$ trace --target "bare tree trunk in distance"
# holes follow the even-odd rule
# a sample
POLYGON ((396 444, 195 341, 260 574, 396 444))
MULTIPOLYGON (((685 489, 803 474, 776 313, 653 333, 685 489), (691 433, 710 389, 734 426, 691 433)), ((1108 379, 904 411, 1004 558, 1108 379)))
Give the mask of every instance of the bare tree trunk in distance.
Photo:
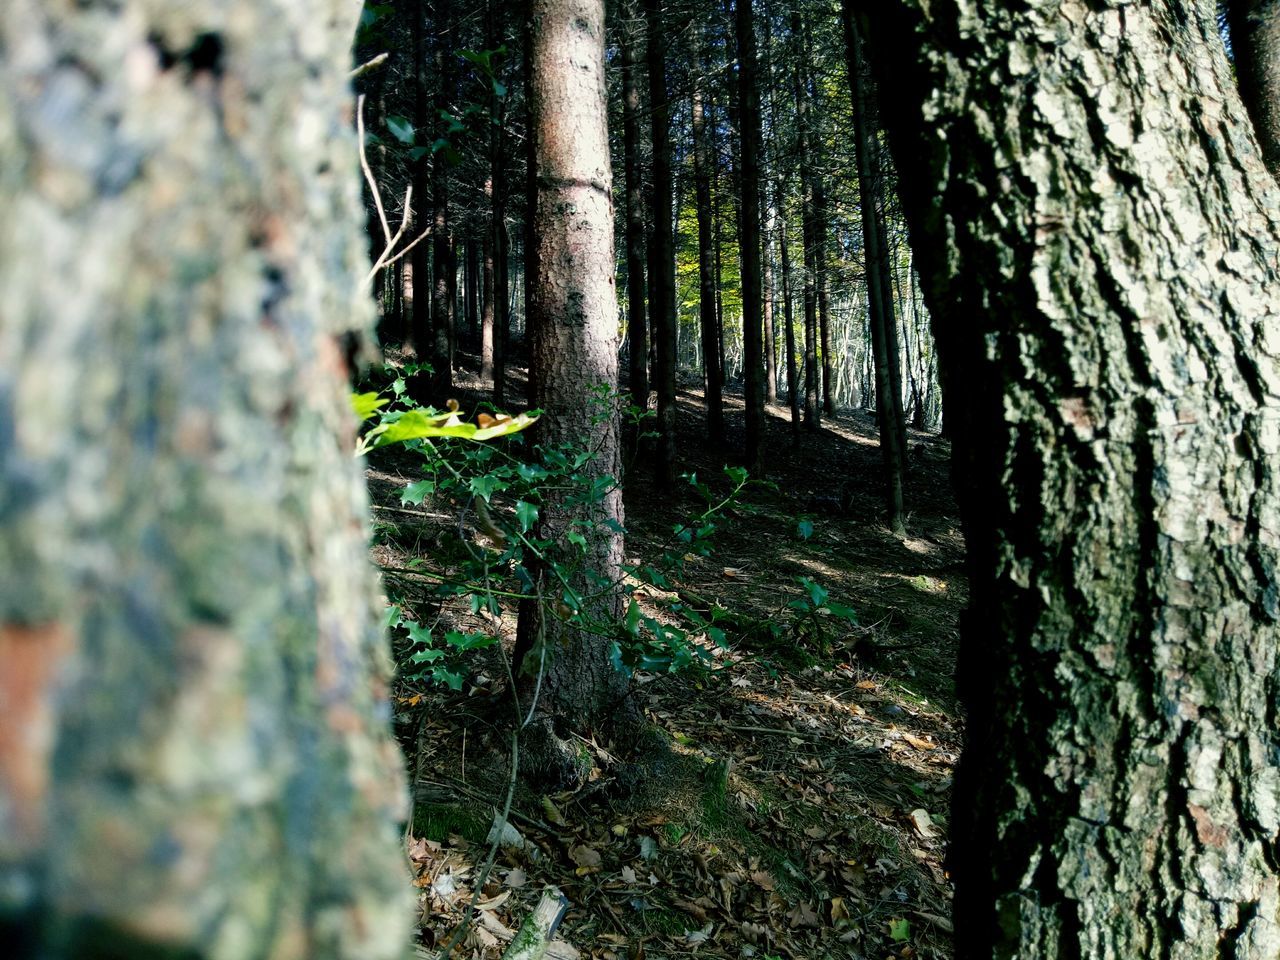
POLYGON ((1280 480, 1277 250, 1280 246, 1280 190, 1265 168, 1220 43, 1212 5, 1155 0, 1145 4, 902 0, 859 6, 876 63, 916 257, 944 364, 962 389, 947 394, 969 558, 971 609, 963 625, 959 683, 967 708, 968 743, 957 777, 952 823, 957 951, 961 957, 1273 959, 1280 955, 1280 757, 1276 749, 1280 680, 1280 480))
POLYGON ((360 290, 367 265, 347 74, 358 6, 336 0, 228 4, 119 1, 110 6, 9 0, 0 7, 0 250, 0 649, 0 934, 10 957, 271 957, 280 960, 391 960, 404 954, 414 913, 397 823, 405 814, 403 759, 388 729, 388 655, 367 548, 368 510, 340 335, 371 335, 372 303, 360 290))
MULTIPOLYGON (((617 411, 601 420, 596 387, 617 385, 617 301, 614 276, 613 210, 604 67, 604 0, 532 0, 529 38, 531 135, 536 163, 533 221, 536 272, 530 283, 531 366, 536 370, 534 404, 546 412, 538 427, 541 444, 592 442, 597 454, 582 471, 617 478, 621 467, 617 411)), ((558 736, 555 729, 606 730, 630 716, 627 678, 610 663, 610 639, 556 619, 551 604, 525 604, 521 632, 532 641, 522 656, 522 705, 529 707, 540 661, 546 663, 535 720, 524 748, 533 777, 543 782, 573 784, 586 775, 572 743, 558 736)), ((601 594, 584 602, 591 621, 617 623, 623 610, 620 590, 599 591, 598 581, 621 582, 623 504, 616 484, 603 500, 587 508, 585 519, 593 523, 585 557, 570 581, 582 596, 601 594)), ((583 508, 549 496, 542 506, 538 536, 560 544, 569 522, 583 520, 583 508)), ((563 587, 547 579, 547 594, 559 597, 563 587)))
POLYGON ((652 155, 652 176, 650 214, 652 229, 649 251, 649 303, 654 342, 654 362, 653 379, 657 394, 657 459, 655 470, 657 483, 665 488, 674 485, 677 457, 675 264, 673 246, 673 210, 670 132, 670 107, 666 76, 666 33, 663 21, 662 0, 644 0, 647 32, 647 61, 650 97, 652 155))
POLYGON ((1280 0, 1227 0, 1226 6, 1239 90, 1250 117, 1266 163, 1273 176, 1280 179, 1280 0))
POLYGON ((865 270, 875 375, 875 393, 882 460, 885 474, 886 518, 888 526, 897 535, 905 534, 905 511, 903 489, 905 451, 901 442, 898 412, 893 398, 895 393, 889 365, 896 362, 896 351, 890 351, 888 339, 896 334, 892 313, 892 293, 884 283, 884 251, 876 189, 879 179, 873 168, 872 132, 869 128, 861 39, 852 15, 852 0, 846 0, 841 7, 854 122, 864 245, 865 270))
POLYGON ((634 0, 625 0, 621 5, 621 23, 618 33, 621 50, 622 104, 626 206, 625 236, 628 310, 627 327, 631 404, 641 410, 648 410, 650 388, 648 372, 649 341, 647 327, 645 267, 645 222, 644 199, 640 160, 641 142, 641 95, 637 72, 639 68, 638 48, 642 41, 641 22, 634 0))
MULTIPOLYGON (((445 151, 437 151, 432 158, 431 201, 433 210, 431 323, 432 327, 430 362, 432 366, 432 405, 443 408, 453 388, 452 371, 452 349, 455 319, 454 277, 448 191, 448 168, 445 151)), ((452 5, 450 0, 434 0, 432 34, 434 67, 438 86, 432 128, 443 132, 442 114, 448 110, 453 79, 452 22, 452 5)))
MULTIPOLYGON (((816 196, 812 163, 809 85, 806 80, 808 70, 797 50, 793 71, 793 86, 796 112, 798 164, 802 195, 803 294, 804 308, 804 424, 811 432, 820 429, 819 387, 817 344, 818 336, 816 242, 814 234, 816 196)), ((799 9, 793 7, 790 18, 794 44, 799 45, 802 34, 802 23, 799 9)))
POLYGON ((724 441, 724 424, 719 342, 716 308, 716 280, 711 181, 711 167, 714 163, 704 110, 704 87, 707 68, 706 60, 702 57, 692 93, 692 129, 694 152, 695 201, 698 235, 699 291, 699 310, 704 373, 704 387, 707 406, 707 429, 709 441, 718 448, 724 441))
POLYGON ((762 443, 764 412, 764 379, 762 340, 762 307, 760 185, 761 122, 755 39, 751 0, 735 0, 740 122, 741 184, 739 231, 743 311, 745 417, 746 421, 745 465, 754 474, 763 470, 762 443))
MULTIPOLYGON (((779 216, 780 263, 782 275, 783 302, 788 394, 791 427, 793 435, 798 434, 801 421, 798 371, 796 355, 797 346, 795 332, 793 301, 793 274, 789 246, 789 239, 785 217, 779 216)), ((780 207, 782 191, 778 190, 779 199, 778 203, 780 207)))

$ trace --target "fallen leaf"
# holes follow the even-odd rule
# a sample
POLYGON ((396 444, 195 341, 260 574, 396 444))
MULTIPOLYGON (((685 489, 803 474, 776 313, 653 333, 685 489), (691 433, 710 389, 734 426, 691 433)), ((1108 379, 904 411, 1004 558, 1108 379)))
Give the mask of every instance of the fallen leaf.
POLYGON ((775 887, 773 878, 767 871, 755 871, 750 875, 751 879, 757 886, 766 891, 772 891, 775 887))
POLYGON ((937 835, 937 831, 928 812, 922 808, 918 808, 911 811, 909 817, 916 830, 922 838, 928 839, 937 835))
POLYGON ((897 942, 903 942, 910 939, 911 935, 910 925, 908 920, 904 918, 897 918, 889 920, 889 936, 892 941, 897 942))
POLYGON ((685 940, 691 945, 704 943, 709 941, 714 930, 714 923, 708 922, 704 927, 696 931, 686 931, 685 940))
POLYGON ((808 903, 801 901, 787 914, 790 925, 794 927, 807 927, 818 928, 821 924, 820 918, 808 903))
POLYGON ((578 845, 570 849, 569 853, 571 858, 575 864, 582 868, 590 868, 599 867, 602 861, 602 857, 598 851, 584 845, 578 845))
POLYGON ((638 839, 640 854, 642 858, 647 860, 652 859, 656 855, 658 848, 656 841, 652 837, 646 836, 642 836, 638 839))
POLYGON ((559 826, 567 826, 567 822, 553 801, 548 796, 543 796, 541 801, 544 813, 550 823, 559 826))
POLYGON ((937 745, 908 733, 903 732, 903 739, 912 746, 923 751, 931 751, 937 749, 937 745))
POLYGON ((523 887, 527 882, 527 875, 521 868, 517 867, 507 872, 504 879, 504 885, 517 889, 523 887))
POLYGON ((869 680, 858 681, 855 685, 855 689, 872 690, 877 689, 877 684, 873 681, 869 680))
POLYGON ((636 883, 638 879, 634 870, 629 866, 623 866, 621 872, 621 877, 624 882, 630 884, 636 883))
POLYGON ((842 921, 847 921, 851 918, 849 912, 842 897, 833 897, 831 901, 830 908, 831 920, 834 925, 842 921))

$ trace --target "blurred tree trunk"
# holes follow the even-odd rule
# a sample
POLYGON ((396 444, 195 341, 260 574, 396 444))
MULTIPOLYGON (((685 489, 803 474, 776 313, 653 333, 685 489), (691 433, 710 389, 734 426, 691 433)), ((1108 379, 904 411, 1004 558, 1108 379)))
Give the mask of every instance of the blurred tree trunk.
POLYGON ((946 395, 970 556, 971 610, 964 623, 959 681, 967 707, 968 744, 957 778, 952 824, 959 956, 1120 960, 1141 957, 1271 959, 1280 956, 1280 757, 1277 752, 1280 675, 1280 363, 1276 249, 1280 249, 1280 194, 1246 125, 1210 4, 1033 2, 1022 4, 906 0, 862 7, 877 67, 920 273, 952 391, 946 395))
MULTIPOLYGON (((579 472, 617 478, 621 467, 617 411, 601 409, 598 387, 616 387, 618 355, 611 168, 604 72, 604 0, 533 0, 529 43, 531 139, 536 163, 533 233, 537 270, 530 283, 531 362, 536 386, 534 404, 545 412, 538 428, 540 444, 589 444, 596 454, 579 472)), ((530 776, 541 783, 575 785, 587 775, 568 731, 609 731, 634 714, 627 679, 610 661, 611 638, 600 630, 566 623, 555 614, 566 590, 545 568, 538 576, 547 600, 524 603, 521 613, 519 657, 521 709, 527 710, 538 690, 536 718, 522 740, 530 776)), ((537 536, 569 550, 563 535, 570 523, 591 522, 584 556, 561 558, 570 584, 582 599, 581 614, 594 624, 613 625, 621 619, 622 496, 616 483, 602 499, 586 507, 550 493, 542 505, 537 536)))
POLYGON ((285 1, 169 5, 120 0, 112 6, 9 0, 0 9, 0 285, 5 297, 0 335, 0 864, 0 940, 11 957, 395 958, 404 954, 414 909, 395 822, 404 815, 402 759, 388 731, 386 647, 367 547, 367 509, 340 335, 370 331, 371 302, 358 292, 367 266, 347 71, 358 5, 285 1))

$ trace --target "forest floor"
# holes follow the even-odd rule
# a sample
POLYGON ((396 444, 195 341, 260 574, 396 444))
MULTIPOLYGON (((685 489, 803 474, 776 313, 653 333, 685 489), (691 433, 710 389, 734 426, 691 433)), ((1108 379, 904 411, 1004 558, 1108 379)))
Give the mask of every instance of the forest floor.
MULTIPOLYGON (((504 685, 500 651, 490 647, 460 692, 397 682, 397 722, 407 747, 416 800, 405 842, 419 894, 421 955, 435 957, 459 927, 479 882, 477 907, 452 956, 496 959, 548 884, 558 887, 570 905, 549 956, 630 960, 676 958, 950 958, 951 894, 943 863, 952 773, 963 735, 953 687, 958 613, 966 601, 962 543, 948 476, 949 446, 935 435, 912 432, 908 535, 897 539, 884 527, 875 418, 860 410, 825 419, 821 432, 792 435, 785 407, 769 408, 767 443, 769 485, 751 485, 713 538, 710 558, 693 558, 673 587, 733 610, 739 625, 706 667, 673 674, 635 676, 642 705, 680 760, 628 804, 609 800, 596 781, 606 779, 617 745, 583 742, 596 763, 592 781, 576 793, 538 797, 517 791, 509 832, 486 876, 491 825, 507 794, 505 749, 494 706, 504 685), (816 582, 857 615, 857 626, 835 617, 799 616, 787 603, 808 594, 801 577, 816 582)), ((404 511, 399 495, 414 476, 411 461, 383 455, 370 466, 377 562, 400 570, 460 529, 456 509, 404 511)), ((643 471, 626 483, 626 557, 633 562, 660 550, 673 525, 698 510, 694 492, 658 493, 643 471)), ((726 457, 706 442, 704 409, 699 391, 681 390, 679 447, 683 468, 723 488, 726 457)), ((431 605, 408 575, 387 579, 387 593, 416 616, 502 634, 508 651, 514 639, 514 612, 482 622, 461 605, 431 605)), ((742 430, 742 397, 728 396, 726 450, 735 450, 742 430)), ((637 602, 658 617, 673 596, 637 585, 637 602)), ((465 410, 484 396, 478 378, 463 373, 456 393, 465 410)))

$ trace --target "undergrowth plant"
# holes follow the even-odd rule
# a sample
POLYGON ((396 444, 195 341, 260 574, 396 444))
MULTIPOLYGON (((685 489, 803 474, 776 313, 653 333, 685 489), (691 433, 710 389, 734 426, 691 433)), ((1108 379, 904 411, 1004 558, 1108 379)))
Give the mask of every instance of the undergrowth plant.
MULTIPOLYGON (((609 641, 613 665, 621 671, 673 672, 711 664, 714 647, 728 648, 736 616, 716 603, 690 602, 675 585, 691 559, 710 557, 714 535, 726 512, 748 509, 741 496, 753 482, 743 467, 725 467, 728 489, 720 494, 694 473, 683 478, 703 505, 683 521, 673 524, 666 542, 648 559, 625 567, 620 581, 595 580, 588 595, 574 588, 590 542, 603 532, 591 508, 615 490, 621 480, 586 469, 600 452, 588 442, 530 445, 523 431, 538 420, 538 411, 513 417, 493 411, 479 413, 473 422, 464 421, 454 400, 443 410, 419 406, 410 398, 403 376, 395 376, 386 395, 363 393, 352 398, 358 414, 367 425, 358 442, 358 454, 395 444, 414 457, 419 478, 402 489, 401 504, 435 515, 458 531, 457 548, 442 556, 417 556, 395 571, 428 583, 427 596, 439 605, 456 599, 474 614, 488 614, 494 621, 515 602, 542 601, 548 614, 609 641), (601 622, 590 617, 593 597, 642 585, 675 599, 665 607, 670 617, 651 616, 632 595, 621 622, 601 622), (537 520, 550 495, 578 512, 557 544, 538 536, 537 520), (532 568, 535 564, 549 571, 559 593, 553 596, 538 595, 532 568)), ((400 678, 437 683, 460 691, 467 675, 467 655, 498 643, 496 632, 439 629, 440 618, 413 617, 403 602, 389 607, 386 624, 398 639, 400 678)), ((852 619, 852 610, 827 602, 825 589, 807 580, 805 600, 792 602, 797 635, 822 612, 852 619)), ((596 390, 597 419, 621 414, 640 435, 648 412, 624 405, 621 396, 605 388, 596 390)))

